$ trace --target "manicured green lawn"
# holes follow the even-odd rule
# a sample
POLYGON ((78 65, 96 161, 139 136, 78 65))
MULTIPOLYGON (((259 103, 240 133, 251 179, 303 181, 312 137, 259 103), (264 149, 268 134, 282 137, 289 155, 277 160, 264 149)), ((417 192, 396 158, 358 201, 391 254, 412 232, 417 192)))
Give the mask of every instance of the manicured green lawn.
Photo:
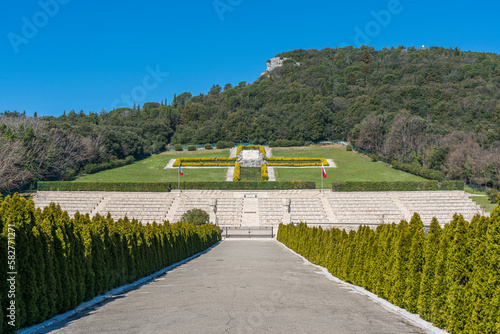
POLYGON ((486 194, 486 191, 481 191, 473 190, 473 189, 469 187, 465 187, 465 192, 472 194, 479 195, 481 196, 470 196, 471 200, 472 200, 481 207, 485 209, 486 212, 490 213, 496 208, 498 204, 491 203, 486 194))
MULTIPOLYGON (((331 183, 345 181, 421 181, 426 179, 394 169, 388 165, 378 162, 372 162, 371 159, 358 153, 345 151, 345 147, 338 145, 328 145, 326 146, 313 146, 297 148, 276 148, 272 151, 274 157, 285 157, 290 158, 297 157, 320 158, 333 159, 338 168, 326 168, 327 177, 324 181, 324 188, 331 188, 331 183)), ((276 168, 275 171, 277 181, 311 181, 316 182, 318 188, 321 186, 321 167, 315 168, 303 168, 299 169, 287 168, 276 168)))
MULTIPOLYGON (((223 150, 219 150, 181 151, 183 152, 170 151, 155 155, 141 161, 137 161, 129 165, 117 168, 79 177, 75 182, 170 182, 177 181, 178 177, 178 173, 177 169, 173 169, 165 170, 164 168, 170 159, 193 157, 229 157, 229 148, 223 150)), ((183 170, 184 174, 181 178, 181 181, 199 181, 216 182, 225 181, 225 177, 227 168, 192 169, 184 167, 183 170)))
MULTIPOLYGON (((343 181, 414 181, 425 180, 420 177, 396 170, 382 163, 371 162, 371 159, 355 152, 347 152, 343 146, 337 145, 330 145, 326 146, 315 146, 287 148, 273 148, 273 157, 283 157, 292 158, 297 157, 333 159, 338 168, 327 168, 327 177, 324 182, 324 188, 330 188, 331 183, 343 181)), ((142 161, 137 161, 132 164, 118 168, 104 171, 94 174, 81 176, 74 182, 172 182, 177 181, 178 174, 177 169, 164 169, 170 159, 186 157, 229 157, 229 149, 207 151, 203 150, 195 151, 185 151, 179 152, 171 151, 152 156, 142 161)), ((317 187, 321 187, 321 168, 275 168, 277 181, 316 181, 317 187)), ((184 174, 180 181, 225 181, 226 168, 208 169, 194 169, 183 167, 184 174)), ((260 168, 252 169, 242 168, 242 179, 260 181, 260 168)))
POLYGON ((240 181, 251 182, 258 182, 262 181, 261 174, 261 168, 257 167, 242 167, 240 173, 240 181))

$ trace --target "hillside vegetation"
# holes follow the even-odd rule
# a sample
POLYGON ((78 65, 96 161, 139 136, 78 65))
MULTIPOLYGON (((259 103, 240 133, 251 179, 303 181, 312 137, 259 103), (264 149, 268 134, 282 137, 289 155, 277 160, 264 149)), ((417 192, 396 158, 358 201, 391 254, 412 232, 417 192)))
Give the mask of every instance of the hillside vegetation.
POLYGON ((5 157, 0 164, 0 187, 4 190, 41 179, 52 178, 70 178, 81 170, 89 172, 127 163, 145 154, 164 151, 168 143, 198 144, 213 143, 221 140, 259 143, 279 139, 303 141, 348 140, 358 147, 380 156, 443 171, 448 178, 498 187, 500 162, 500 55, 434 47, 424 50, 400 47, 377 50, 368 47, 313 50, 296 50, 279 54, 285 61, 283 66, 264 75, 252 84, 241 83, 234 87, 230 84, 213 86, 209 93, 195 96, 188 92, 177 95, 170 104, 164 102, 87 114, 71 112, 60 117, 28 118, 16 112, 7 112, 0 117, 0 154, 5 157), (113 164, 109 161, 124 161, 113 164))

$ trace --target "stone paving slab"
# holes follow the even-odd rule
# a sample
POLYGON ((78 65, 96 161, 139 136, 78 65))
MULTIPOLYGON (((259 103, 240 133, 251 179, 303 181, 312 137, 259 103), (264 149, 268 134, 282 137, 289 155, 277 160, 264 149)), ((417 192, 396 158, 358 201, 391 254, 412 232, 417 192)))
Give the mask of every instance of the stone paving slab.
POLYGON ((297 333, 421 333, 434 332, 418 327, 402 316, 389 311, 369 298, 326 278, 316 267, 309 264, 274 240, 226 240, 205 254, 171 271, 152 282, 137 289, 111 299, 42 333, 62 333, 217 333, 297 333))

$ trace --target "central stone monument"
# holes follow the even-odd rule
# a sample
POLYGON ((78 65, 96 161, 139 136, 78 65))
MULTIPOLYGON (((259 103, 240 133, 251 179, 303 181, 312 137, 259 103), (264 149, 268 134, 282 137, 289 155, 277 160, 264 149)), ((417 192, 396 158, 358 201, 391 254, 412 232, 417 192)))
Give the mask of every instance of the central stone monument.
POLYGON ((242 168, 243 167, 261 167, 262 164, 267 164, 266 160, 264 158, 263 154, 258 150, 243 150, 237 157, 236 163, 240 163, 242 168))

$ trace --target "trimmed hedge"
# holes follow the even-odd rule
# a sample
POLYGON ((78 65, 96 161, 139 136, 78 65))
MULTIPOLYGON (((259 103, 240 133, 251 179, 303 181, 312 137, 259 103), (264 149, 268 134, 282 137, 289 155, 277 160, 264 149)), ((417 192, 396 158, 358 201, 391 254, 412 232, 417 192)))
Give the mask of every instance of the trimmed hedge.
POLYGON ((218 157, 216 158, 179 158, 174 162, 173 167, 178 167, 180 162, 182 166, 234 166, 234 162, 235 162, 237 158, 218 157))
MULTIPOLYGON (((89 182, 43 181, 45 182, 38 182, 38 191, 106 191, 129 192, 168 192, 179 187, 177 182, 155 183, 135 183, 89 182)), ((316 189, 316 182, 295 181, 291 182, 180 182, 181 189, 216 190, 277 190, 300 189, 316 189)))
POLYGON ((177 187, 176 183, 162 183, 118 182, 78 182, 56 181, 41 181, 37 183, 37 191, 106 191, 129 192, 168 192, 172 189, 176 189, 177 187))
POLYGON ((266 156, 265 147, 261 145, 238 145, 236 154, 237 156, 244 150, 249 150, 258 149, 262 155, 266 158, 266 156))
POLYGON ((108 162, 99 164, 88 164, 83 167, 83 171, 87 174, 92 174, 101 171, 105 170, 124 166, 133 163, 135 160, 134 156, 128 156, 124 159, 120 160, 112 160, 108 162))
POLYGON ((238 182, 240 180, 241 176, 241 165, 240 163, 236 163, 235 166, 233 176, 233 182, 238 182))
POLYGON ((268 181, 269 179, 268 171, 267 166, 266 164, 261 164, 261 177, 263 181, 268 181))
POLYGON ((332 187, 333 191, 345 192, 360 191, 413 191, 428 190, 426 191, 435 190, 464 190, 464 183, 461 181, 445 181, 441 182, 435 181, 346 181, 344 182, 332 183, 332 187))
POLYGON ((345 281, 362 287, 398 306, 406 309, 411 313, 417 313, 424 319, 452 333, 499 333, 500 325, 500 207, 496 207, 490 217, 476 215, 469 224, 461 215, 455 215, 452 221, 441 228, 437 220, 433 219, 426 235, 419 214, 414 214, 409 223, 403 220, 398 224, 380 224, 375 231, 366 226, 360 226, 358 230, 348 232, 338 229, 324 230, 320 228, 309 228, 303 222, 297 226, 280 224, 277 239, 312 262, 328 269, 331 274, 345 281))
POLYGON ((72 219, 55 204, 41 210, 35 208, 33 202, 16 195, 0 200, 0 241, 1 247, 0 270, 0 309, 6 310, 10 301, 8 297, 7 271, 16 271, 16 319, 15 326, 8 325, 6 316, 0 317, 0 333, 9 333, 20 328, 38 323, 74 308, 80 304, 119 286, 127 284, 154 273, 172 264, 202 251, 221 240, 220 229, 214 225, 197 226, 184 223, 143 225, 135 220, 122 219, 115 221, 109 217, 96 216, 92 218, 78 214, 72 219), (8 224, 13 225, 15 232, 15 269, 7 270, 7 250, 8 224))
POLYGON ((305 144, 304 140, 295 140, 281 139, 277 139, 273 141, 269 141, 268 146, 271 147, 291 147, 304 146, 305 144))
POLYGON ((271 157, 266 157, 266 161, 269 161, 268 165, 273 166, 293 166, 297 167, 310 166, 321 166, 323 163, 323 166, 329 166, 328 161, 324 158, 293 158, 271 157))
POLYGON ((443 172, 435 170, 421 167, 416 165, 410 164, 405 164, 394 160, 391 161, 391 166, 396 169, 401 170, 430 180, 443 181, 444 177, 443 172))

